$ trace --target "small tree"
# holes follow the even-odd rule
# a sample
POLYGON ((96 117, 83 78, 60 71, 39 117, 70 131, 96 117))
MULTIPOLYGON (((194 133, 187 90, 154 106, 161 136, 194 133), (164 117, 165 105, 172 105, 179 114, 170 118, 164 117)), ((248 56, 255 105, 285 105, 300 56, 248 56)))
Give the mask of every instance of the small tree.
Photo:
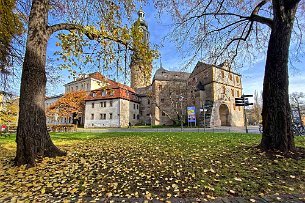
POLYGON ((68 117, 74 114, 78 115, 79 114, 83 114, 85 109, 85 99, 87 95, 88 94, 84 91, 74 91, 76 92, 71 92, 67 93, 59 99, 49 107, 47 108, 46 113, 47 111, 47 116, 54 116, 56 115, 60 117, 68 117))
POLYGON ((7 101, 3 102, 3 105, 0 112, 0 123, 3 123, 9 125, 16 125, 18 120, 19 104, 19 100, 17 99, 10 99, 7 101))
POLYGON ((305 99, 305 94, 302 92, 294 92, 290 94, 290 101, 291 107, 298 110, 299 116, 301 119, 302 121, 302 116, 304 116, 305 104, 304 97, 305 99))
POLYGON ((261 122, 262 120, 262 103, 261 99, 260 99, 257 91, 255 89, 254 96, 254 101, 252 109, 253 109, 253 116, 254 120, 257 124, 261 122))
POLYGON ((294 92, 290 94, 290 103, 292 107, 300 109, 300 107, 304 105, 305 103, 304 98, 305 100, 305 94, 302 92, 294 92))

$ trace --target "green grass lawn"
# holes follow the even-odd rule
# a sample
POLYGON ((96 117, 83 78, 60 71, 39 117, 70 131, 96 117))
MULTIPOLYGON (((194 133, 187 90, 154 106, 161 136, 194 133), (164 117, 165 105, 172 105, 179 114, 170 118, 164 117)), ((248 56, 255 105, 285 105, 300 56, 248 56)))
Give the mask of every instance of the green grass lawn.
MULTIPOLYGON (((11 162, 15 152, 15 137, 5 138, 0 136, 0 202, 8 198, 48 200, 53 197, 64 199, 92 197, 96 198, 113 197, 132 198, 143 197, 149 199, 166 199, 172 197, 192 197, 210 199, 215 197, 272 195, 276 194, 305 193, 305 159, 286 158, 280 155, 272 156, 261 152, 254 147, 260 143, 260 135, 249 134, 225 133, 145 133, 52 133, 52 138, 57 145, 68 152, 67 156, 54 159, 45 159, 35 167, 27 170, 23 167, 12 167, 11 162)), ((296 137, 295 141, 297 147, 305 147, 305 137, 296 137)))

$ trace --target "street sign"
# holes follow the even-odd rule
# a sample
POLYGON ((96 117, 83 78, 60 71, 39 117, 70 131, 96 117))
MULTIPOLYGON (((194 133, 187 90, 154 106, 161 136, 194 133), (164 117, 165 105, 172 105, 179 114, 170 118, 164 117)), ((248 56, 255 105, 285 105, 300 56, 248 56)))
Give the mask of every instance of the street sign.
POLYGON ((248 97, 253 97, 253 95, 242 95, 241 97, 243 98, 248 97))
POLYGON ((248 98, 235 98, 235 106, 246 106, 253 105, 253 103, 249 103, 249 102, 248 98))
POLYGON ((244 106, 244 99, 242 98, 235 98, 235 105, 238 106, 244 106))

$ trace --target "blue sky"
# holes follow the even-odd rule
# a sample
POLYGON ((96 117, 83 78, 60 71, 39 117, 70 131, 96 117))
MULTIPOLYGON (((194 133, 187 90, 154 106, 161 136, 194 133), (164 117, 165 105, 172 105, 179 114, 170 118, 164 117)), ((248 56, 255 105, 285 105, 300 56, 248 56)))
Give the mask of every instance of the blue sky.
MULTIPOLYGON (((171 70, 181 70, 185 62, 182 58, 183 54, 178 51, 176 47, 172 42, 168 40, 163 40, 170 31, 172 25, 171 18, 165 14, 158 18, 157 12, 152 5, 147 5, 142 7, 145 13, 145 19, 148 23, 150 35, 150 43, 156 45, 161 46, 158 50, 161 55, 162 66, 166 69, 171 70)), ((242 75, 243 91, 246 94, 253 94, 255 90, 260 91, 262 90, 263 82, 263 78, 265 62, 265 56, 254 62, 250 65, 245 65, 245 68, 239 69, 236 71, 242 75)), ((300 63, 293 63, 294 67, 289 69, 290 75, 289 79, 290 83, 289 92, 305 92, 305 57, 303 56, 300 63)), ((55 47, 56 35, 53 35, 49 42, 48 52, 48 56, 52 56, 54 52, 57 48, 55 47)), ((48 92, 49 95, 54 94, 59 94, 64 92, 63 84, 58 84, 58 86, 54 88, 51 87, 48 92)), ((72 80, 68 78, 68 74, 65 70, 61 73, 63 76, 63 81, 68 82, 72 80)), ((154 62, 153 68, 154 66, 153 74, 160 65, 160 61, 159 59, 154 62)), ((184 71, 191 72, 195 64, 184 71)))

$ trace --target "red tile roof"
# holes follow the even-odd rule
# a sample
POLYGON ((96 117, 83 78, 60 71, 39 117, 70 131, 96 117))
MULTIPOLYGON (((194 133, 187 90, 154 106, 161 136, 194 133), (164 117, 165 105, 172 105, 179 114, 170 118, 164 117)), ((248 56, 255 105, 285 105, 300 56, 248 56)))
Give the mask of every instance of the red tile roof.
POLYGON ((124 99, 135 102, 139 102, 139 100, 135 90, 128 86, 114 81, 109 79, 108 78, 107 83, 108 84, 106 87, 95 90, 92 90, 85 100, 86 101, 102 100, 117 99, 119 98, 124 99), (104 95, 103 93, 104 91, 104 95))
POLYGON ((100 73, 98 72, 93 73, 89 74, 89 78, 93 78, 101 81, 106 79, 105 76, 104 76, 100 73))

